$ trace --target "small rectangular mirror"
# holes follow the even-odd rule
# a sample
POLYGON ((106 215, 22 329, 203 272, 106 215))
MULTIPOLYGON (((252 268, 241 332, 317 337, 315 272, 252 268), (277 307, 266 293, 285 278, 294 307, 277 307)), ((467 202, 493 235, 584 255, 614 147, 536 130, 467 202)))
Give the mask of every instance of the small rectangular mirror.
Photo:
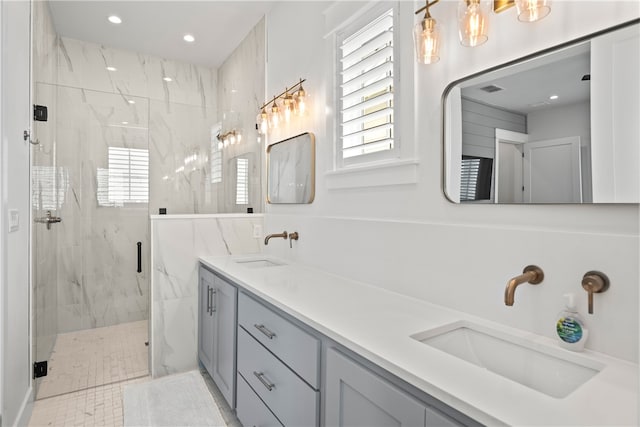
POLYGON ((305 133, 270 145, 267 149, 267 202, 271 204, 308 204, 313 202, 315 195, 315 136, 311 133, 305 133))

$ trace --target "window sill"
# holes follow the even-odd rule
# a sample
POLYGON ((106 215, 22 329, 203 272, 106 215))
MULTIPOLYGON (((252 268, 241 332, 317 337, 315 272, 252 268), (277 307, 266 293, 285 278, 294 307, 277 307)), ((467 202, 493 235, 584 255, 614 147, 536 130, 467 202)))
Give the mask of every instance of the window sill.
POLYGON ((329 190, 335 190, 357 188, 413 184, 417 183, 417 169, 419 161, 412 159, 410 160, 399 160, 366 165, 362 166, 351 166, 343 169, 331 171, 325 173, 325 179, 326 185, 329 190))

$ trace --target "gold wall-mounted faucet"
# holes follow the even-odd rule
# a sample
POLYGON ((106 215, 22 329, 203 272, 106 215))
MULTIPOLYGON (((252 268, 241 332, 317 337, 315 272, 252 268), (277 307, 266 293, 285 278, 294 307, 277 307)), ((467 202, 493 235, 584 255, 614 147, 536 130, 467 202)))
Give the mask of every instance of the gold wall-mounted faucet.
POLYGON ((504 300, 506 306, 513 306, 516 287, 522 283, 539 284, 544 279, 544 272, 540 267, 533 265, 528 265, 523 270, 524 273, 509 280, 505 289, 504 300))
POLYGON ((268 245, 269 240, 274 237, 279 238, 287 239, 288 235, 287 231, 282 232, 284 233, 270 234, 266 236, 264 241, 265 245, 268 245))

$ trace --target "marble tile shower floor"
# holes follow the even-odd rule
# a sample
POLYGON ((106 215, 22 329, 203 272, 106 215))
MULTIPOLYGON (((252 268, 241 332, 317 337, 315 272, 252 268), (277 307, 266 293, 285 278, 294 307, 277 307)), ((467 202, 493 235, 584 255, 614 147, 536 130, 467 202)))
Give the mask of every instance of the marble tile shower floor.
POLYGON ((49 360, 47 376, 42 378, 35 399, 41 399, 72 392, 102 386, 148 375, 148 348, 145 344, 148 340, 148 321, 144 320, 112 326, 59 334, 49 360))

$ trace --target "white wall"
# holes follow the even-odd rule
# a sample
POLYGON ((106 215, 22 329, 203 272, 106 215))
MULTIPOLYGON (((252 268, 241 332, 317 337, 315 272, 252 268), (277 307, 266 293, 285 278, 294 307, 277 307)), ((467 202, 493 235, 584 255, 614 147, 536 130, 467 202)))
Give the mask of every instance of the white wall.
POLYGON ((1 107, 2 117, 1 140, 2 162, 0 170, 2 174, 1 203, 3 250, 0 269, 3 273, 1 278, 2 326, 1 336, 2 346, 2 424, 10 426, 19 422, 31 392, 29 310, 30 304, 29 259, 30 210, 29 165, 29 143, 23 140, 23 130, 29 129, 30 103, 29 95, 30 17, 30 2, 2 1, 2 50, 2 93, 1 107), (19 229, 10 232, 8 221, 8 210, 17 210, 19 214, 19 229))
MULTIPOLYGON (((638 360, 638 205, 575 206, 566 205, 530 206, 458 205, 447 202, 442 192, 441 94, 450 81, 639 16, 640 12, 635 2, 554 2, 550 16, 535 24, 518 23, 514 9, 492 16, 489 42, 474 49, 461 47, 457 41, 456 2, 439 2, 430 11, 443 25, 442 59, 431 67, 404 61, 401 66, 415 69, 414 86, 413 131, 402 135, 417 144, 418 180, 413 184, 337 189, 326 188, 327 173, 333 169, 334 140, 331 135, 332 121, 333 54, 324 23, 325 2, 278 3, 267 17, 267 93, 274 93, 299 76, 309 79, 304 87, 312 94, 314 113, 305 126, 317 136, 317 197, 312 205, 267 205, 266 231, 299 231, 300 239, 291 251, 285 242, 268 246, 267 251, 356 279, 544 335, 553 336, 556 315, 562 308, 562 293, 575 292, 581 313, 586 314, 586 294, 579 284, 584 273, 592 269, 604 271, 611 279, 611 290, 595 297, 595 315, 586 315, 591 331, 589 348, 631 360, 638 360), (539 264, 547 275, 542 285, 519 287, 514 308, 503 305, 503 294, 508 279, 520 273, 526 264, 539 264)), ((401 2, 402 14, 409 16, 424 3, 401 2)), ((408 25, 395 31, 410 33, 413 29, 408 25)), ((413 50, 411 43, 402 43, 401 49, 413 50)))

